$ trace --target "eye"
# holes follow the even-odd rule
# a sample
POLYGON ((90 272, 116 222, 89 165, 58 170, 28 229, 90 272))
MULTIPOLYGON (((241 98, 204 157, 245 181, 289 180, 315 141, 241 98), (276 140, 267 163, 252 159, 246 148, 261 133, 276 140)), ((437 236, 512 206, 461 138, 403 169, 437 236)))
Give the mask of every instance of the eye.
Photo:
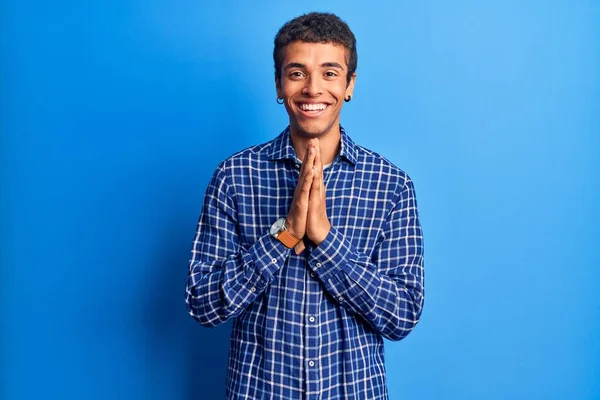
POLYGON ((326 71, 324 74, 325 77, 328 78, 334 78, 338 76, 337 72, 333 71, 326 71))
POLYGON ((293 71, 289 73, 289 77, 293 79, 298 79, 303 77, 305 75, 300 71, 293 71))

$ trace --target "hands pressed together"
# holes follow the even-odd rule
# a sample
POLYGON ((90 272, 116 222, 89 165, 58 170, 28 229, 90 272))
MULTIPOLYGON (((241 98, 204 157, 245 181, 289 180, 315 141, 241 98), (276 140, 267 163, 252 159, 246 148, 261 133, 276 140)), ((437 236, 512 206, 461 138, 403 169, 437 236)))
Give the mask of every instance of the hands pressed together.
MULTIPOLYGON (((295 190, 293 200, 286 221, 286 225, 291 234, 298 238, 308 237, 314 243, 318 245, 326 238, 330 230, 331 226, 326 213, 326 193, 323 175, 323 166, 318 139, 310 139, 300 171, 299 181, 295 190)), ((304 249, 304 244, 301 240, 296 247, 296 252, 299 253, 304 249)))

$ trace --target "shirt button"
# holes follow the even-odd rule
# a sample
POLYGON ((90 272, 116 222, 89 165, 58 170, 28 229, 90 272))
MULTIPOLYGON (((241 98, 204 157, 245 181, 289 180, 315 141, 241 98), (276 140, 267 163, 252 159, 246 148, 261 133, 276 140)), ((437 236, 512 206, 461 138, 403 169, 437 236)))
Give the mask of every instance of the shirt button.
POLYGON ((314 367, 315 363, 313 360, 310 360, 308 363, 308 364, 310 367, 314 367))
POLYGON ((338 301, 343 302, 344 300, 343 296, 339 296, 338 299, 338 301))
POLYGON ((256 292, 256 288, 254 287, 253 287, 249 290, 253 293, 256 292))
POLYGON ((316 267, 319 268, 323 265, 319 262, 317 264, 316 262, 316 267))
POLYGON ((312 273, 311 271, 310 276, 314 278, 316 275, 313 271, 312 273))
POLYGON ((296 163, 295 166, 296 169, 299 169, 300 168, 300 164, 298 163, 296 163))
POLYGON ((272 258, 271 262, 274 264, 276 264, 277 263, 277 259, 273 258, 272 258))
POLYGON ((310 322, 313 323, 314 323, 316 319, 315 318, 314 316, 310 316, 309 319, 310 322))

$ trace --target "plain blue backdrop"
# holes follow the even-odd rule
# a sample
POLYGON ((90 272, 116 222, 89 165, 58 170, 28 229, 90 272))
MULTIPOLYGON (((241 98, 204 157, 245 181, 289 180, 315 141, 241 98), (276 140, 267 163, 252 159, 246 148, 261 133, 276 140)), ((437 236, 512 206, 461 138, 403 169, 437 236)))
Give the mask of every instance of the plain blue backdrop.
POLYGON ((270 140, 287 125, 287 114, 275 101, 271 40, 282 23, 307 11, 334 11, 349 23, 358 38, 359 61, 355 97, 342 112, 342 122, 355 141, 384 155, 410 174, 415 182, 426 243, 426 299, 422 321, 406 340, 386 344, 390 399, 600 399, 600 4, 596 1, 378 1, 367 5, 344 1, 322 2, 65 1, 45 2, 8 0, 0 4, 0 172, 1 176, 0 399, 223 399, 230 324, 209 330, 200 327, 185 311, 184 290, 189 252, 206 185, 219 161, 244 147, 270 140))

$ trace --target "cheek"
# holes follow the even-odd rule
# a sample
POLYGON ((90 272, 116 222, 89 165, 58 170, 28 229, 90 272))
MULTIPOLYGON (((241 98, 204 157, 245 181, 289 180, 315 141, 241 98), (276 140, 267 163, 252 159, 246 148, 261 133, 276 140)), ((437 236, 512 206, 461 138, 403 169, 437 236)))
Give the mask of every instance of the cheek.
POLYGON ((336 84, 336 85, 335 89, 332 90, 338 98, 344 98, 347 90, 348 88, 345 82, 341 83, 336 84))
POLYGON ((281 82, 280 87, 283 93, 291 94, 301 90, 302 86, 302 83, 288 79, 282 78, 281 82))

